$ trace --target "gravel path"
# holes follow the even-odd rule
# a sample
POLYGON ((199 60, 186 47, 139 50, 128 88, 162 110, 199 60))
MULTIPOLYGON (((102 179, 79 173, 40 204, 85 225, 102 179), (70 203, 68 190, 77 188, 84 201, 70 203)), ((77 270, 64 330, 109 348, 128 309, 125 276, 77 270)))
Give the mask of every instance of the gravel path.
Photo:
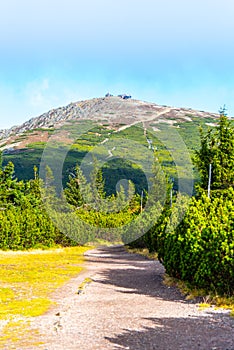
POLYGON ((159 262, 147 259, 141 256, 127 253, 122 247, 105 247, 87 252, 87 271, 72 280, 55 294, 54 298, 57 302, 57 307, 45 315, 35 319, 32 325, 45 335, 41 340, 45 341, 43 346, 32 347, 29 349, 58 350, 105 350, 110 349, 151 350, 155 349, 164 350, 234 350, 234 318, 230 317, 227 311, 210 308, 202 312, 198 310, 198 305, 194 302, 186 301, 176 288, 164 286, 162 282, 164 270, 159 262), (78 295, 77 291, 80 284, 86 277, 92 278, 92 282, 87 284, 83 292, 78 295))

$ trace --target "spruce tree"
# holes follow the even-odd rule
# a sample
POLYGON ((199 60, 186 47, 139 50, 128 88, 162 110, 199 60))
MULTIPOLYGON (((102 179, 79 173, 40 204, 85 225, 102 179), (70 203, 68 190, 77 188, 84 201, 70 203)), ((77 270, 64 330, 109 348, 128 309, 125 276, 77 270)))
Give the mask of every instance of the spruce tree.
POLYGON ((35 165, 34 168, 34 178, 30 180, 29 181, 29 188, 30 194, 34 196, 39 200, 41 199, 41 193, 42 181, 43 180, 39 179, 38 169, 35 165))
POLYGON ((209 173, 209 165, 211 164, 212 168, 211 185, 211 190, 220 190, 227 189, 234 186, 234 128, 230 121, 227 117, 225 108, 220 109, 220 116, 218 124, 215 129, 209 129, 206 133, 201 129, 200 133, 201 147, 195 154, 194 162, 200 173, 201 181, 200 185, 202 189, 207 189, 209 173))
POLYGON ((104 188, 105 186, 103 178, 102 170, 100 169, 99 169, 97 160, 94 157, 93 162, 93 170, 91 171, 90 178, 90 186, 91 194, 92 198, 91 203, 92 208, 98 211, 104 211, 107 209, 105 203, 104 199, 106 198, 106 194, 104 188))
POLYGON ((86 180, 81 170, 78 165, 75 168, 75 172, 74 174, 69 176, 69 181, 67 184, 67 186, 64 191, 65 196, 68 203, 77 208, 82 206, 84 203, 83 197, 81 191, 82 193, 81 187, 85 188, 86 184, 86 180))
POLYGON ((6 207, 17 205, 18 205, 25 201, 25 184, 23 181, 19 181, 15 178, 14 173, 14 165, 11 161, 2 169, 0 169, 0 198, 1 206, 6 207))

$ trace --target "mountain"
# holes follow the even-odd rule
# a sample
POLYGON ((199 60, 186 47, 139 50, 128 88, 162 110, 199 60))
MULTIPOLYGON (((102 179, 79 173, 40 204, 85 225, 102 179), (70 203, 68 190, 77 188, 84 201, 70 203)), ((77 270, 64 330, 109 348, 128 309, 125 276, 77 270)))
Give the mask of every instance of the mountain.
MULTIPOLYGON (((143 189, 147 189, 145 174, 141 170, 125 159, 122 155, 128 151, 128 140, 133 140, 137 146, 131 151, 136 159, 147 159, 147 149, 157 150, 157 157, 164 170, 174 182, 174 189, 178 189, 178 163, 176 166, 172 155, 160 139, 159 134, 170 135, 169 131, 177 131, 187 147, 188 153, 193 153, 199 146, 199 128, 201 124, 203 128, 214 127, 220 115, 212 113, 185 108, 162 106, 156 104, 133 99, 126 95, 110 96, 72 103, 66 106, 51 110, 38 117, 29 120, 23 124, 7 130, 0 130, 0 149, 3 155, 3 165, 12 160, 15 166, 15 174, 18 179, 29 179, 34 176, 33 165, 40 166, 42 153, 48 140, 52 137, 55 141, 55 153, 59 154, 59 147, 63 147, 65 143, 71 146, 64 162, 63 171, 63 184, 66 185, 69 175, 73 170, 76 163, 80 164, 88 152, 93 149, 95 157, 104 159, 103 174, 106 181, 106 192, 110 194, 115 192, 116 184, 123 179, 129 179, 134 182, 137 192, 141 193, 143 189), (114 143, 118 140, 124 140, 119 154, 114 143), (85 126, 81 136, 77 140, 77 130, 83 129, 81 125, 85 126), (92 128, 86 127, 91 122, 92 128)), ((183 160, 185 155, 180 142, 177 146, 173 144, 183 160)), ((189 178, 181 167, 182 176, 190 182, 189 178)))
POLYGON ((31 119, 19 126, 15 126, 6 130, 0 130, 0 150, 8 149, 12 150, 24 147, 33 142, 47 141, 49 136, 49 131, 60 128, 69 121, 76 121, 91 120, 101 125, 108 125, 112 128, 119 131, 141 122, 146 129, 152 124, 157 131, 157 124, 166 123, 172 126, 177 123, 192 122, 195 117, 197 120, 207 118, 215 121, 218 117, 218 114, 201 111, 193 110, 189 108, 182 108, 163 106, 129 98, 125 99, 123 94, 121 97, 115 96, 111 96, 72 103, 66 106, 53 109, 48 112, 43 114, 38 117, 31 119), (22 134, 26 135, 23 139, 19 139, 22 134))

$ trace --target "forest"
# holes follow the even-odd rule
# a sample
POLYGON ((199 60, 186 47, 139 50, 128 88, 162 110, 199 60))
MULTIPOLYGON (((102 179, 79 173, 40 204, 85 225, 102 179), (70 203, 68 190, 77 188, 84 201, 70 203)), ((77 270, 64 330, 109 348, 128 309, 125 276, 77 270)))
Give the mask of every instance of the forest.
POLYGON ((0 250, 25 250, 33 248, 45 248, 57 246, 71 246, 80 245, 100 239, 112 242, 121 242, 135 246, 143 245, 151 251, 155 251, 169 275, 180 279, 206 291, 228 296, 234 296, 234 204, 233 200, 234 190, 234 128, 223 109, 220 114, 220 118, 217 127, 206 130, 200 130, 200 147, 194 153, 193 162, 199 174, 199 181, 196 185, 195 192, 192 198, 185 194, 174 190, 169 179, 163 176, 158 164, 157 149, 155 153, 155 160, 151 182, 151 193, 136 191, 135 184, 129 179, 127 188, 120 185, 117 192, 106 190, 103 172, 96 164, 88 182, 78 164, 68 178, 66 185, 58 199, 54 182, 54 175, 49 166, 46 170, 45 181, 40 178, 37 166, 33 167, 34 178, 27 180, 18 180, 15 176, 14 165, 11 161, 0 167, 0 250), (164 192, 159 191, 163 186, 164 192))

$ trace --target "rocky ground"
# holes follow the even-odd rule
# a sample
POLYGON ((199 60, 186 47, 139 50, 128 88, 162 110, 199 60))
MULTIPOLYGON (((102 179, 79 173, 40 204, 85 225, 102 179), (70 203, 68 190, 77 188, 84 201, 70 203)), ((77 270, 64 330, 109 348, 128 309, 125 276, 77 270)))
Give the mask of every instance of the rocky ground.
POLYGON ((164 269, 158 261, 150 260, 135 254, 129 254, 121 247, 106 247, 86 252, 87 262, 87 270, 55 293, 54 298, 58 305, 45 315, 35 318, 31 328, 40 329, 41 339, 45 344, 35 347, 30 347, 30 350, 38 348, 45 350, 101 350, 112 349, 149 350, 153 349, 166 350, 213 350, 234 350, 234 318, 230 318, 228 310, 209 308, 200 312, 198 303, 191 301, 187 301, 176 288, 163 285, 163 277, 164 269), (79 286, 85 279, 84 290, 78 293, 79 286))

